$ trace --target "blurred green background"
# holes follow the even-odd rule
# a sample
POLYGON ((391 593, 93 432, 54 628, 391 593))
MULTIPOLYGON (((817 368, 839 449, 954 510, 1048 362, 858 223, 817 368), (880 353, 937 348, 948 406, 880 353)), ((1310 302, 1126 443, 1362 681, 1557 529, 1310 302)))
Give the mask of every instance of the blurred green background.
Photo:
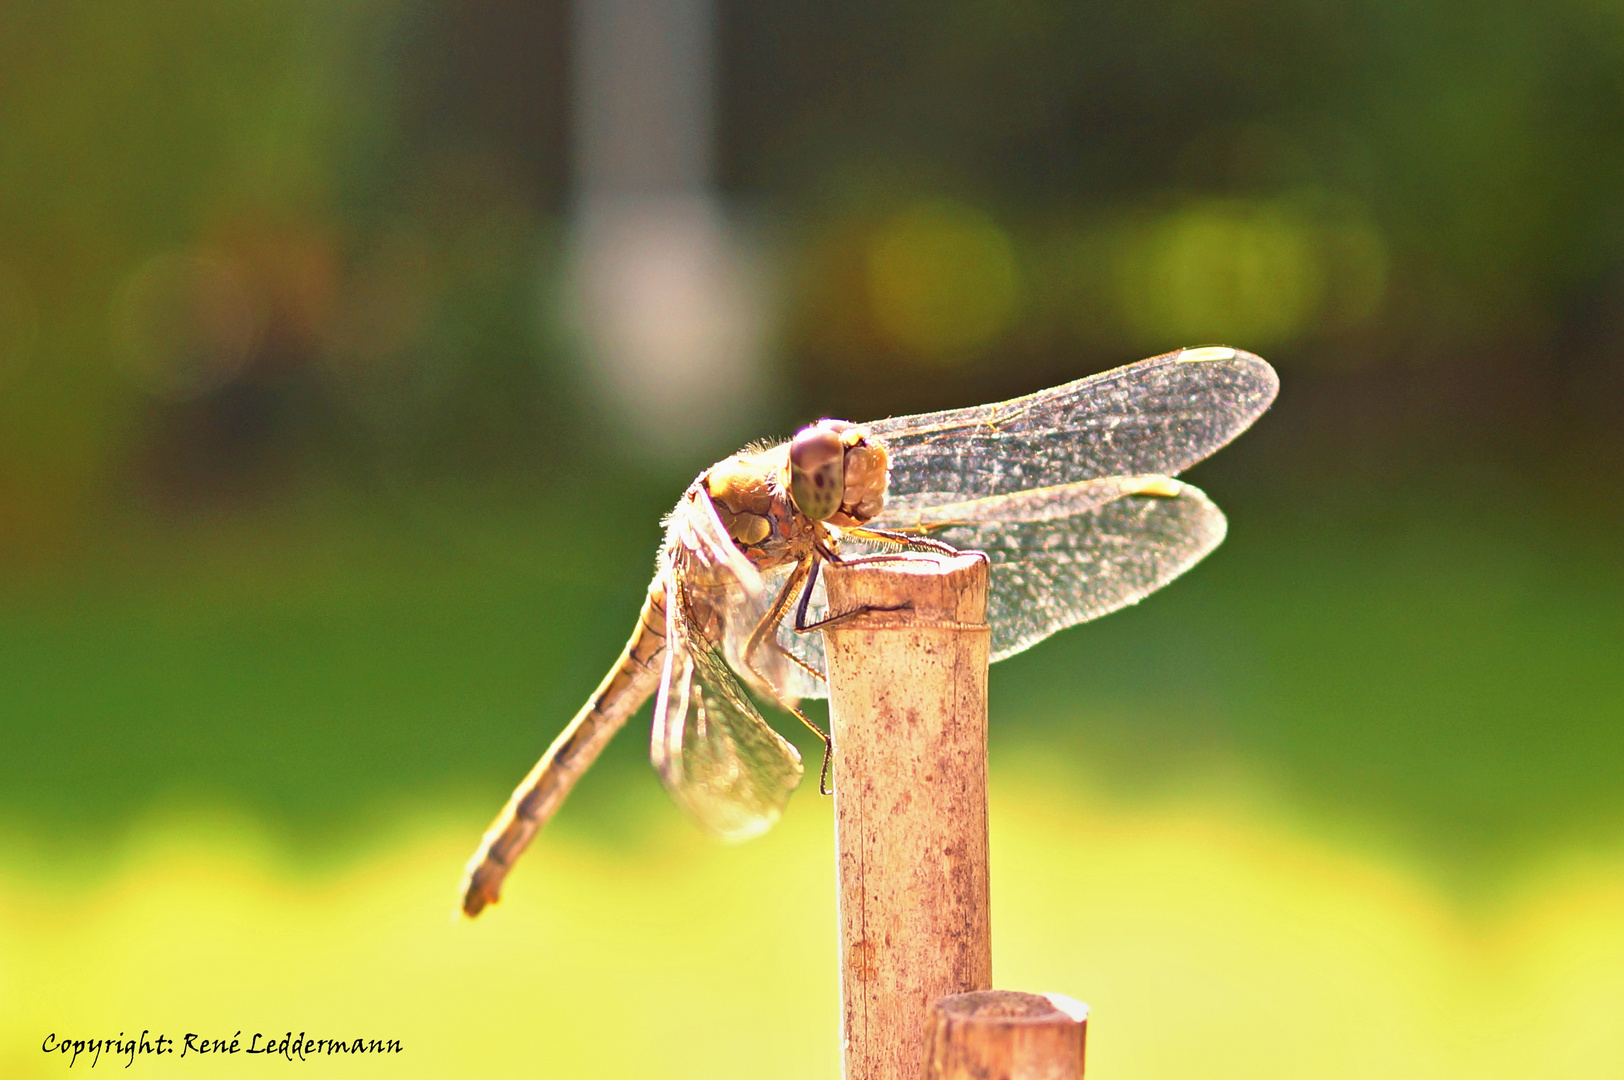
POLYGON ((1597 0, 1352 2, 721 3, 714 11, 714 194, 765 284, 756 396, 674 414, 692 438, 651 451, 594 386, 583 341, 561 305, 572 227, 571 13, 557 3, 434 0, 78 1, 0 7, 0 1073, 56 1076, 68 1063, 38 1049, 46 1033, 302 1031, 402 1038, 402 1057, 327 1066, 389 1075, 832 1076, 837 1067, 831 810, 804 791, 773 835, 734 849, 700 838, 658 791, 636 720, 520 866, 503 905, 471 925, 448 920, 462 863, 516 781, 603 674, 633 623, 665 512, 696 471, 742 444, 825 414, 859 419, 995 400, 1180 346, 1224 341, 1270 358, 1284 389, 1257 429, 1191 474, 1231 516, 1226 545, 1162 595, 999 665, 992 675, 995 969, 1000 986, 1066 992, 1092 1003, 1091 1076, 1624 1076, 1624 199, 1624 8, 1597 0))

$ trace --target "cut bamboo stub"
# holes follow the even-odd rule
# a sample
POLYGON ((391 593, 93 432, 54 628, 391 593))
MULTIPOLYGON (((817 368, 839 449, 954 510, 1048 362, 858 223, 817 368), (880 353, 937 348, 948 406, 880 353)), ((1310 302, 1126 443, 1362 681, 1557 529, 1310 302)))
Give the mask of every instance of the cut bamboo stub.
POLYGON ((1013 991, 985 991, 948 996, 934 1003, 925 1031, 926 1064, 924 1080, 1079 1080, 1083 1079, 1088 1006, 1063 995, 1022 993, 1013 991))
POLYGON ((979 555, 910 555, 902 558, 830 566, 824 573, 830 615, 855 613, 824 630, 834 762, 844 1075, 849 1080, 891 1080, 921 1076, 924 1060, 920 1032, 930 1004, 942 996, 990 988, 991 966, 986 789, 986 719, 989 636, 985 622, 989 565, 979 555))

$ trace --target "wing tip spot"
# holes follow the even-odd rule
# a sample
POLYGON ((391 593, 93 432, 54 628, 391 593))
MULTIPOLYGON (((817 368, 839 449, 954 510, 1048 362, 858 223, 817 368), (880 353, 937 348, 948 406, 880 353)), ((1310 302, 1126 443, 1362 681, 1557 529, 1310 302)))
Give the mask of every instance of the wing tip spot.
POLYGON ((1198 363, 1231 360, 1238 354, 1234 348, 1223 346, 1207 346, 1183 350, 1177 358, 1178 363, 1198 363))
POLYGON ((1171 498, 1180 497, 1190 486, 1168 476, 1153 474, 1138 478, 1138 484, 1125 493, 1171 498))

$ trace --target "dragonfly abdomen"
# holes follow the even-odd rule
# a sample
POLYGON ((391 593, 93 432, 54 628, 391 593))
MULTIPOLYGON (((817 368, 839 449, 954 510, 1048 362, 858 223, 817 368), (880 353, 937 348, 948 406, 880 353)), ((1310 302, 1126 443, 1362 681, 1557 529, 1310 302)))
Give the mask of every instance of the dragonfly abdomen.
POLYGON ((666 597, 662 579, 656 579, 644 601, 637 626, 612 669, 568 726, 558 736, 514 792, 506 807, 487 831, 482 844, 469 863, 462 891, 462 910, 471 918, 497 899, 508 870, 542 826, 555 813, 575 783, 620 728, 652 694, 659 681, 666 645, 666 597))

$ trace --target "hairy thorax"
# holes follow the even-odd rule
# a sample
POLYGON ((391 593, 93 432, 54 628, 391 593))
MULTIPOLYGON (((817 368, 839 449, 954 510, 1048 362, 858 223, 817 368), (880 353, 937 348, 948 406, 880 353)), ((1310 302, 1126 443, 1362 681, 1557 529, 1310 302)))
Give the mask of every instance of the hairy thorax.
POLYGON ((863 427, 836 420, 824 420, 802 432, 793 442, 741 452, 711 467, 702 483, 731 539, 759 570, 804 559, 819 539, 828 540, 824 523, 840 527, 860 527, 882 511, 889 471, 884 445, 863 427), (791 449, 811 441, 826 443, 829 459, 818 467, 802 468, 791 449), (811 517, 796 501, 796 490, 822 498, 824 512, 811 517))

